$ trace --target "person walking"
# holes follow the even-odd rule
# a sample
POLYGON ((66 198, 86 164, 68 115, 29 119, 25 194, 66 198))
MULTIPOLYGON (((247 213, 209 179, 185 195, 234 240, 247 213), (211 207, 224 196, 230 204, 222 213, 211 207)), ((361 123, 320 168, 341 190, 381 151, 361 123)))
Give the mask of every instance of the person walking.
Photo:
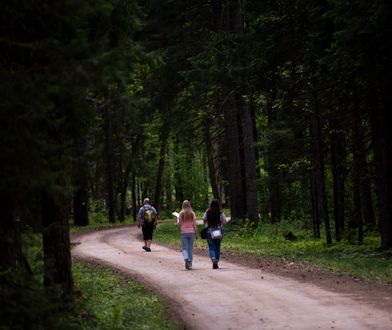
POLYGON ((190 202, 188 200, 184 200, 182 204, 182 209, 179 214, 178 218, 178 222, 181 230, 182 255, 185 262, 185 267, 188 271, 192 269, 193 253, 193 247, 195 238, 197 238, 197 229, 196 216, 193 210, 192 210, 190 202))
POLYGON ((209 253, 212 263, 212 269, 218 269, 219 267, 218 262, 219 264, 220 255, 221 243, 223 236, 223 224, 227 224, 227 220, 223 212, 221 212, 220 207, 219 201, 217 199, 213 199, 210 203, 209 207, 206 211, 203 217, 203 221, 207 229, 207 238, 209 249, 209 253))
POLYGON ((150 204, 149 198, 145 198, 143 202, 143 206, 139 209, 138 218, 139 218, 138 227, 142 229, 144 244, 143 249, 147 252, 151 252, 151 244, 153 236, 153 232, 156 227, 157 223, 157 212, 155 208, 150 204))

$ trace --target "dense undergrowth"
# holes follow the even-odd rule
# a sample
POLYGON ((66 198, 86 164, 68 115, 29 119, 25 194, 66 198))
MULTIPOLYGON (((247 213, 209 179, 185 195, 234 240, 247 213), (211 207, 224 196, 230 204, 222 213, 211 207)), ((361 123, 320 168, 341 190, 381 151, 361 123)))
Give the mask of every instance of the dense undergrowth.
MULTIPOLYGON (((335 242, 331 245, 327 245, 323 239, 314 239, 311 230, 307 229, 303 222, 287 221, 273 224, 261 223, 255 231, 248 226, 235 223, 230 223, 225 226, 225 234, 221 250, 231 250, 255 256, 283 259, 287 261, 307 261, 325 270, 344 273, 348 275, 373 281, 380 281, 392 283, 392 252, 379 252, 380 240, 378 234, 371 231, 367 232, 363 244, 354 243, 345 238, 339 242, 335 242), (283 234, 286 230, 292 232, 295 237, 291 240, 287 240, 283 234)), ((175 225, 173 220, 163 221, 154 235, 154 241, 180 245, 179 228, 175 225)), ((207 241, 199 239, 195 242, 197 247, 207 247, 207 241)))

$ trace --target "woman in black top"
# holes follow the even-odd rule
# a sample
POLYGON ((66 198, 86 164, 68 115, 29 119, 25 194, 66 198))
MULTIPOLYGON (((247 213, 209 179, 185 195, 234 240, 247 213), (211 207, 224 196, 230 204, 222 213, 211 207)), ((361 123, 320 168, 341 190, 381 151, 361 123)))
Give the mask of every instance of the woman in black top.
POLYGON ((220 250, 221 242, 223 234, 223 229, 222 225, 227 223, 225 216, 221 211, 219 202, 217 199, 213 199, 210 203, 209 207, 206 211, 203 217, 204 223, 207 228, 207 239, 209 247, 209 254, 213 265, 213 269, 219 269, 218 263, 220 258, 220 250), (220 238, 214 238, 213 231, 220 230, 222 234, 220 238))

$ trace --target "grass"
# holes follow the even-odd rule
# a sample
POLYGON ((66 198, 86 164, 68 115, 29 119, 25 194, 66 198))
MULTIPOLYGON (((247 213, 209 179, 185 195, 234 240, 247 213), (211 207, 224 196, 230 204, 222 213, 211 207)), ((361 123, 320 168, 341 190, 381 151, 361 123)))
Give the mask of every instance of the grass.
MULTIPOLYGON (((7 308, 1 309, 0 318, 0 329, 14 329, 21 328, 42 329, 46 328, 57 329, 83 329, 87 330, 92 329, 180 329, 179 325, 168 318, 164 302, 158 297, 147 290, 144 286, 102 266, 94 266, 73 260, 73 274, 75 290, 74 300, 69 302, 64 305, 60 297, 47 297, 41 285, 43 278, 43 260, 42 239, 41 235, 28 231, 23 236, 25 255, 32 269, 34 276, 27 278, 14 272, 0 273, 0 282, 6 285, 0 286, 0 303, 7 308)), ((101 221, 82 228, 74 228, 73 232, 85 231, 109 225, 101 221)))
MULTIPOLYGON (((73 273, 75 284, 77 291, 81 294, 77 301, 78 319, 82 329, 175 329, 180 329, 179 325, 169 319, 166 313, 164 302, 159 298, 144 288, 142 284, 127 279, 123 276, 109 269, 102 266, 94 266, 75 261, 73 263, 73 273)), ((71 233, 76 233, 90 231, 94 229, 120 226, 128 223, 122 223, 109 224, 106 216, 101 213, 92 213, 90 217, 90 222, 89 226, 83 227, 71 226, 71 233)))
POLYGON ((121 275, 101 266, 96 266, 88 265, 78 262, 74 262, 73 270, 75 285, 80 293, 80 296, 77 301, 79 314, 79 320, 82 329, 180 329, 179 325, 168 319, 166 312, 164 303, 156 296, 147 290, 140 284, 126 279, 121 275))
POLYGON ((114 223, 109 223, 108 220, 107 216, 103 213, 95 212, 91 212, 89 216, 89 225, 84 227, 74 226, 76 225, 71 224, 70 227, 70 233, 79 233, 91 231, 91 230, 96 229, 105 228, 116 227, 124 225, 129 224, 129 219, 127 222, 119 223, 118 222, 114 223))
MULTIPOLYGON (((323 239, 318 240, 313 238, 311 232, 304 227, 303 223, 283 221, 277 224, 262 224, 255 230, 234 223, 225 225, 225 235, 222 245, 223 249, 241 252, 249 255, 283 259, 289 262, 294 261, 307 261, 325 270, 343 273, 347 275, 372 281, 380 281, 392 283, 392 253, 379 252, 380 240, 375 233, 369 233, 362 244, 350 244, 346 239, 328 246, 323 239), (286 240, 282 234, 286 230, 290 230, 298 237, 293 241, 286 240)), ((154 241, 175 244, 180 244, 179 228, 174 225, 174 221, 163 221, 154 234, 154 241)), ((198 247, 207 247, 206 241, 200 239, 195 242, 198 247)))

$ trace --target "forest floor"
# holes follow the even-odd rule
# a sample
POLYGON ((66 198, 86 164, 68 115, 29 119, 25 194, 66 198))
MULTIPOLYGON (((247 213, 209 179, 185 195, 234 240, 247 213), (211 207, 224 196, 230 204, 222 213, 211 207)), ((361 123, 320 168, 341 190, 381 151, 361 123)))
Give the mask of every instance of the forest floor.
POLYGON ((372 283, 321 270, 307 263, 296 263, 279 260, 248 256, 238 253, 225 251, 223 241, 220 269, 213 270, 206 250, 196 249, 191 272, 185 269, 180 250, 180 245, 174 246, 153 244, 151 253, 142 250, 141 230, 134 226, 117 228, 73 235, 72 240, 73 246, 72 253, 74 257, 85 261, 102 263, 138 281, 142 282, 166 301, 169 313, 179 320, 186 329, 347 329, 392 329, 392 284, 372 283))

